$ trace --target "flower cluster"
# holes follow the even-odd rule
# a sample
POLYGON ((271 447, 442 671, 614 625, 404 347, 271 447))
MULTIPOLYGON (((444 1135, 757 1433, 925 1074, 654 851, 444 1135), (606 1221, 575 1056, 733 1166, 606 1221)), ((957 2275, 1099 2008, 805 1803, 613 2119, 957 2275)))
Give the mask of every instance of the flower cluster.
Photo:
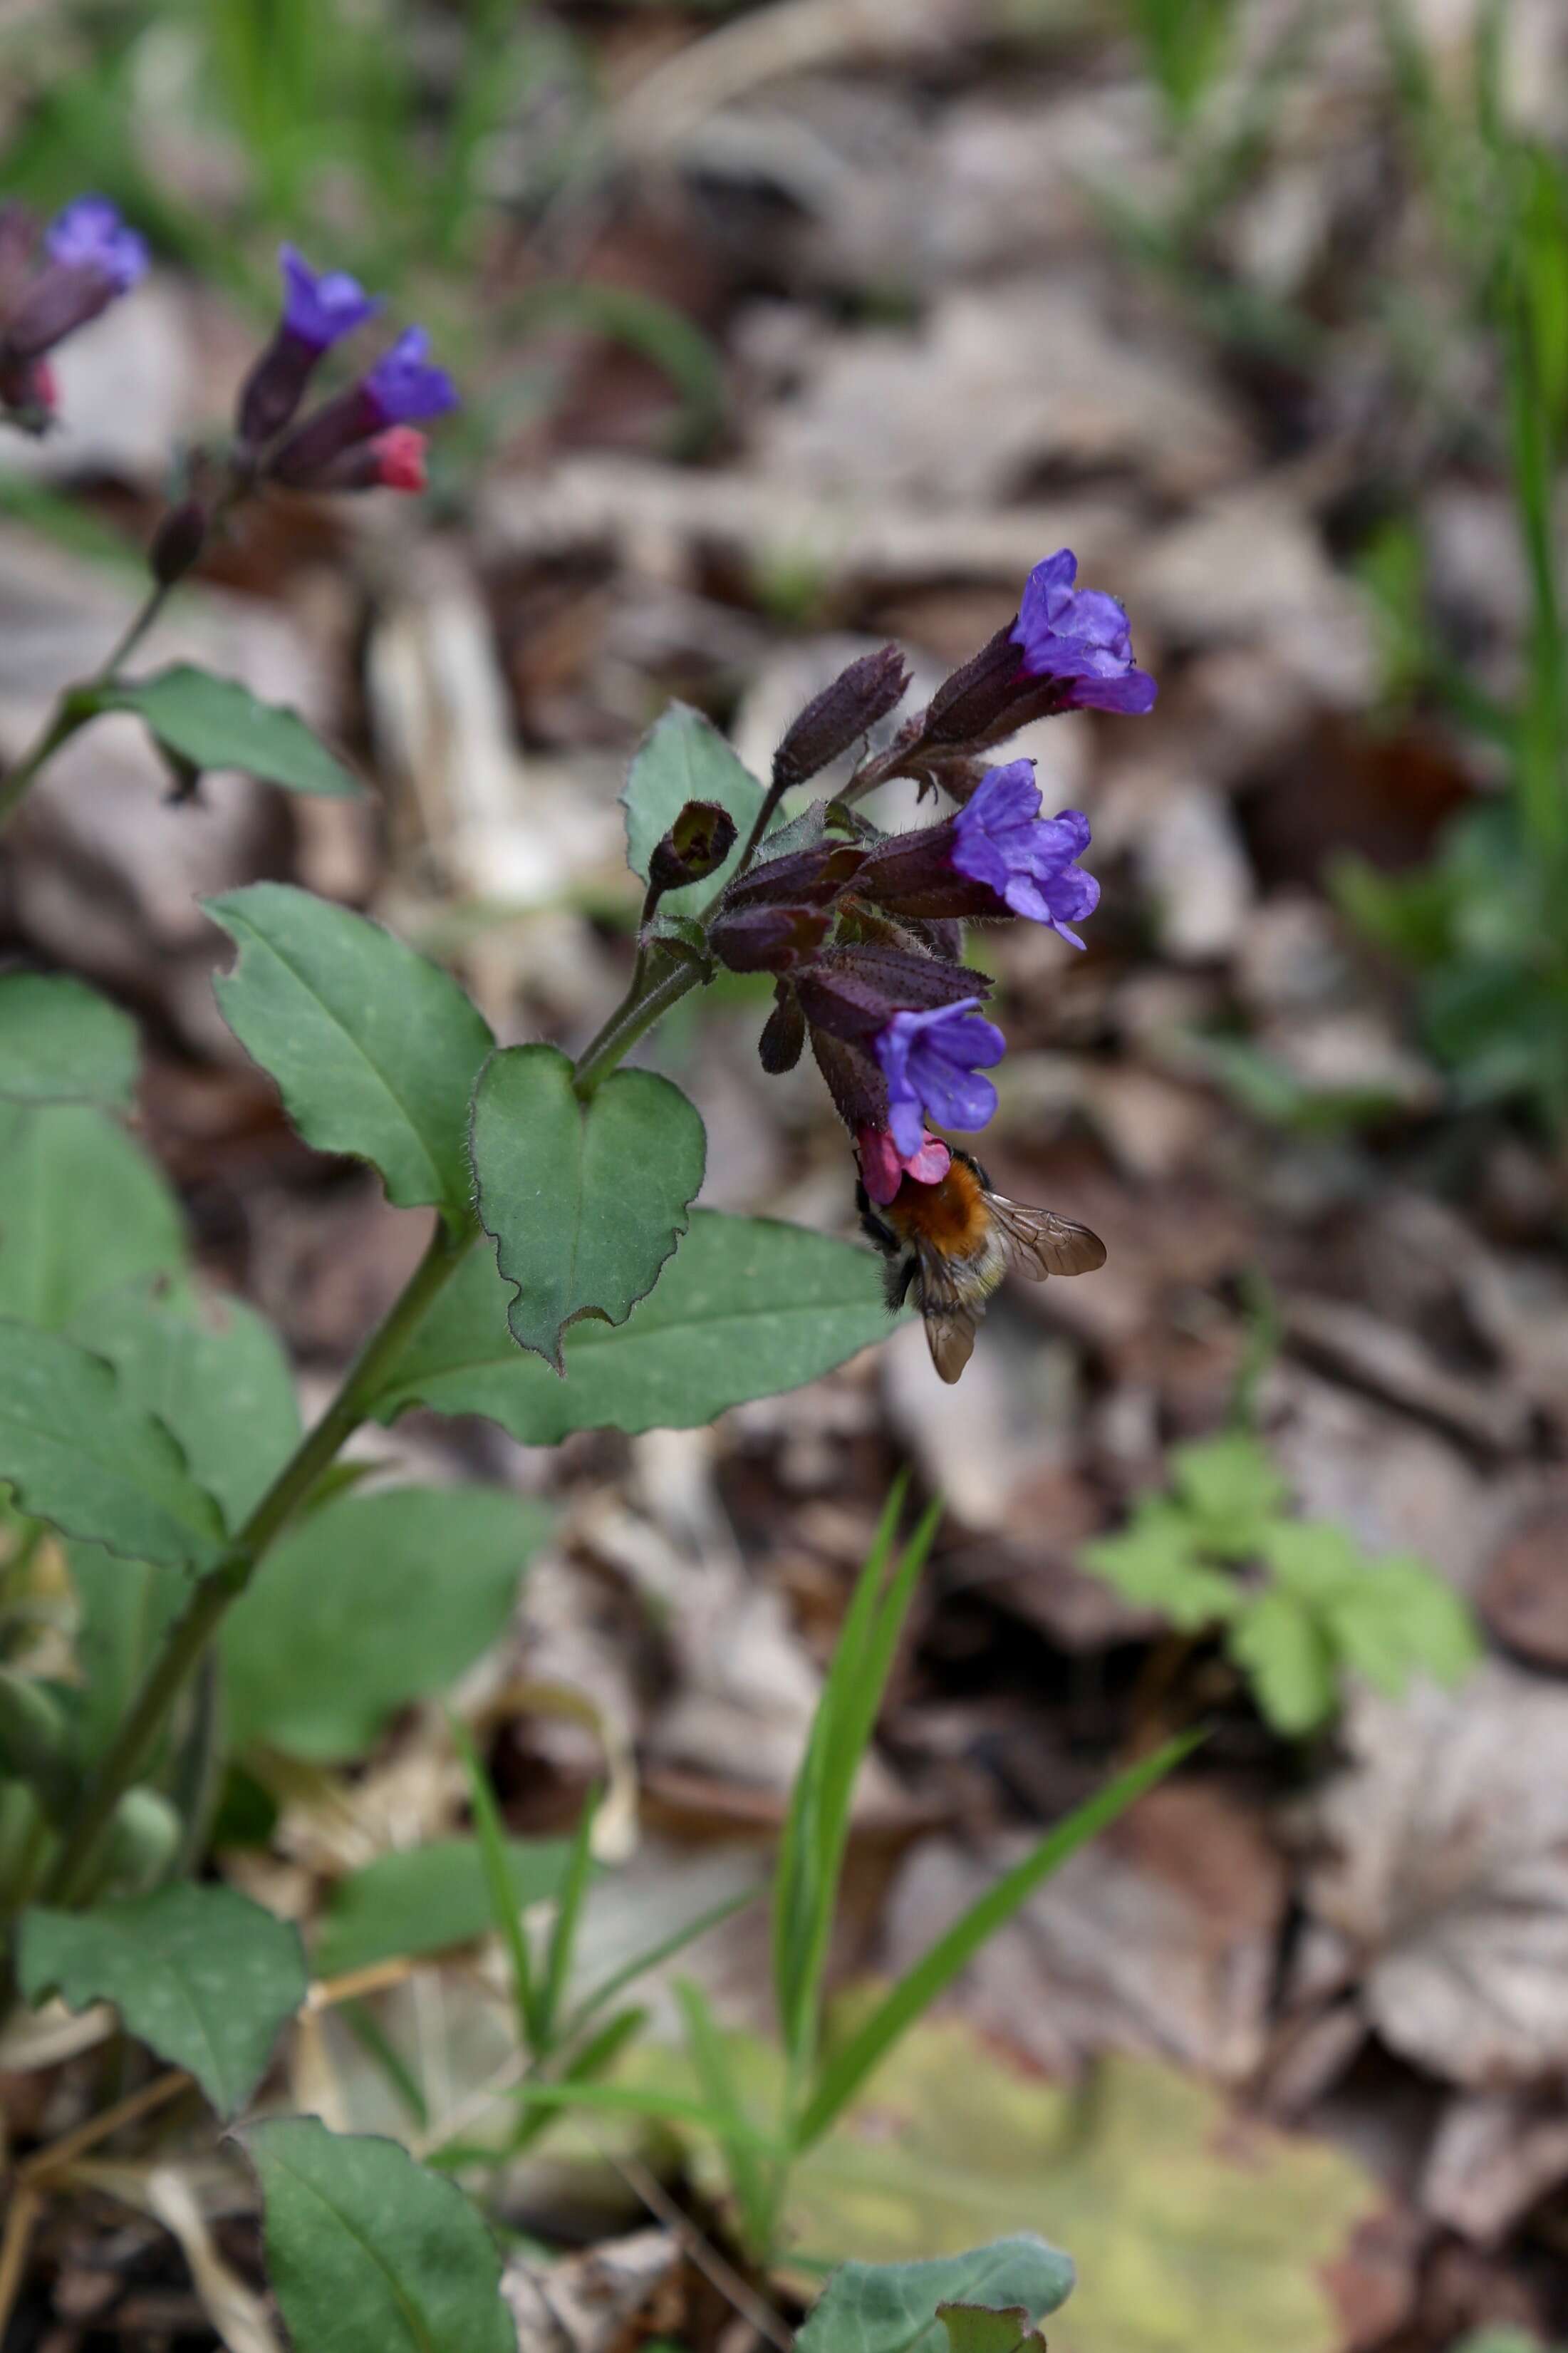
POLYGON ((864 758, 840 793, 771 835, 766 829, 786 788, 818 772, 889 713, 906 691, 909 676, 896 648, 862 659, 810 704, 784 736, 752 840, 707 927, 707 948, 731 970, 773 974, 776 1000, 759 1044, 765 1070, 791 1069, 808 1043, 856 1145, 864 1182, 873 1202, 890 1201, 904 1178, 934 1185, 947 1173, 951 1155, 927 1123, 967 1132, 985 1126, 998 1101, 989 1072, 1003 1060, 1005 1039, 982 1008, 990 983, 962 961, 963 923, 1022 918, 1082 948, 1076 926, 1095 911, 1100 885, 1079 862, 1090 843, 1089 823, 1077 809, 1046 816, 1030 759, 986 767, 979 754, 1031 717, 1074 708, 1142 713, 1152 707, 1155 682, 1134 664, 1125 611, 1109 595, 1076 588, 1076 558, 1063 549, 1031 573, 1015 621, 940 687, 927 709, 898 730, 886 751, 864 758), (942 820, 887 836, 868 822, 856 805, 873 786, 900 775, 945 791, 957 807, 942 820))
POLYGON ((0 416, 26 432, 42 435, 55 420, 58 390, 47 355, 71 333, 92 320, 138 282, 148 268, 147 248, 140 236, 125 225, 114 206, 100 195, 83 195, 66 206, 41 232, 28 208, 15 201, 0 207, 0 416))

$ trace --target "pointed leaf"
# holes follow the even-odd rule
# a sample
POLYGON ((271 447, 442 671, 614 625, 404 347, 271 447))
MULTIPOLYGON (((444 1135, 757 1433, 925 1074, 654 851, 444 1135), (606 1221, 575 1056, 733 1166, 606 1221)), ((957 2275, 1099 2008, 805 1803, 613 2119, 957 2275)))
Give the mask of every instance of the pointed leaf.
POLYGON ((225 1018, 251 1055, 275 1077, 290 1117, 307 1142, 320 1150, 363 1158, 380 1169, 390 1201, 399 1206, 437 1205, 456 1229, 468 1222, 471 1190, 467 1155, 468 1102, 476 1075, 494 1043, 484 1018, 451 977, 367 918, 289 886, 263 882, 205 902, 207 913, 235 938, 241 952, 233 970, 214 983, 225 1018))
POLYGON ((219 2112, 230 2115, 247 2102, 267 2067, 279 2030, 306 1998, 307 1979, 298 1931, 230 1888, 186 1883, 75 1915, 33 1907, 23 1915, 17 1966, 23 1990, 35 2004, 55 1990, 73 2011, 100 2000, 118 2008, 124 2026, 169 2063, 189 2070, 219 2112))
POLYGON ((656 1427, 700 1427, 728 1407, 808 1382, 885 1336, 890 1326, 871 1253, 802 1228, 697 1210, 687 1237, 651 1295, 618 1327, 586 1319, 566 1335, 564 1383, 537 1357, 519 1351, 507 1326, 508 1287, 484 1252, 475 1250, 418 1329, 373 1411, 386 1422, 416 1403, 444 1413, 487 1415, 525 1443, 552 1444, 574 1430, 612 1426, 632 1433, 656 1427))
POLYGON ((184 1262, 184 1236, 179 1206, 162 1175, 113 1119, 96 1108, 83 1105, 22 1105, 0 1102, 0 1314, 54 1329, 70 1323, 90 1299, 142 1276, 176 1271, 184 1262))
POLYGON ((543 1508, 502 1488, 405 1489, 333 1499, 288 1533, 270 1550, 246 1594, 227 1616, 222 1636, 231 1739, 237 1745, 258 1740, 294 1757, 322 1762, 351 1758, 375 1741, 396 1708, 450 1683, 502 1631, 513 1606, 524 1565, 550 1525, 543 1508))
POLYGON ((741 762, 722 734, 700 713, 679 702, 671 705, 645 736, 636 754, 622 798, 626 825, 628 861, 635 874, 647 881, 653 851, 688 801, 716 802, 726 809, 737 826, 737 842, 724 864, 704 881, 669 892, 660 902, 660 915, 694 915, 714 897, 736 864, 763 799, 763 788, 741 762))
POLYGON ((137 1074, 138 1039, 134 1023, 110 1002, 73 976, 17 973, 0 976, 0 1097, 36 1103, 90 1102, 118 1110, 130 1107, 137 1074))
POLYGON ((298 1403, 286 1354, 272 1326, 251 1307, 233 1297, 216 1301, 142 1282, 97 1300, 77 1318, 74 1337, 117 1366, 124 1394, 162 1419, 180 1442, 192 1475, 217 1499, 230 1531, 237 1529, 300 1440, 301 1428, 298 1403))
POLYGON ((334 2134, 312 2117, 270 2119, 248 2127, 240 2137, 258 2177, 264 2200, 267 2267, 297 2353, 516 2353, 516 2330, 500 2292, 500 2257, 479 2213, 455 2184, 420 2166, 395 2141, 334 2134))
POLYGON ((473 1104, 472 1155, 481 1222, 495 1241, 500 1272, 517 1289, 508 1319, 516 1340, 562 1370, 561 1338, 566 1325, 585 1315, 618 1325, 652 1287, 687 1226, 689 1205, 701 1184, 705 1155, 703 1123, 679 1089, 650 1071, 617 1070, 584 1103, 574 1092, 572 1061, 552 1046, 534 1045, 504 1050, 491 1057, 479 1080, 473 1104))
POLYGON ((851 2346, 857 2353, 942 2353, 951 2340, 956 2353, 961 2340, 952 2339, 938 2316, 939 2306, 984 2302, 1022 2309, 1026 2325, 1059 2308, 1072 2291, 1075 2269, 1069 2257, 1039 2239, 1021 2232, 966 2253, 927 2261, 880 2264, 848 2262, 835 2272, 796 2338, 797 2353, 841 2353, 851 2346))
POLYGON ((127 1398, 112 1368, 64 1336, 15 1323, 0 1323, 0 1477, 13 1483, 20 1507, 75 1537, 101 1544, 130 1558, 187 1567, 210 1558, 225 1533, 217 1505, 191 1478, 177 1443, 163 1425, 127 1398))
POLYGON ((305 795, 355 797, 363 790, 358 781, 293 710, 263 702, 237 681, 222 678, 190 665, 175 665, 142 680, 92 691, 99 710, 132 712, 140 716, 161 744, 198 772, 237 770, 305 795))

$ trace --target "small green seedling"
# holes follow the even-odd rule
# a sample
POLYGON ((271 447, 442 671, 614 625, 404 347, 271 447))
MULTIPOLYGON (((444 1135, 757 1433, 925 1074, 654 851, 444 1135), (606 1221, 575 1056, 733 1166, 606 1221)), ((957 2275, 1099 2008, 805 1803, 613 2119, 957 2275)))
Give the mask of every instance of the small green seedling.
POLYGON ((1183 1634, 1219 1633, 1228 1655, 1243 1673, 1267 1722, 1288 1737, 1315 1733, 1337 1712, 1344 1676, 1354 1672, 1395 1696, 1417 1671, 1456 1683, 1479 1656, 1479 1641, 1469 1611, 1435 1569, 1412 1554, 1369 1556, 1342 1527, 1289 1515, 1287 1489, 1258 1439, 1238 1431, 1174 1450, 1170 1489, 1140 1499, 1125 1529, 1082 1547, 1079 1562, 1139 1606, 1159 1609, 1183 1634))

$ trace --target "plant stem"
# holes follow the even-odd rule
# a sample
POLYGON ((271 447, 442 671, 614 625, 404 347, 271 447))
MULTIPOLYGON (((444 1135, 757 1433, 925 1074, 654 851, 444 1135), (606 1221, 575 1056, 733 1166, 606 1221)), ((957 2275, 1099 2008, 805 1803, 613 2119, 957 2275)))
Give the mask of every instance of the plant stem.
POLYGON ((110 683, 154 624, 169 595, 171 584, 154 583, 132 621, 97 670, 60 691, 37 739, 0 780, 0 831, 11 820, 36 779, 58 750, 98 713, 91 693, 110 683))
POLYGON ((185 1609, 178 1618, 43 1883, 40 1897, 47 1903, 68 1904, 80 1894, 115 1807, 143 1768, 179 1694, 198 1664, 228 1610, 245 1590, 261 1557, 354 1430, 364 1420, 385 1377, 431 1303, 459 1266, 473 1238, 468 1231, 457 1236, 439 1224, 419 1265, 384 1321, 366 1343, 326 1412, 295 1451, 230 1545, 198 1582, 185 1609))
MULTIPOLYGON (((269 1546, 369 1412, 405 1345, 433 1302, 461 1264, 477 1236, 472 1227, 454 1234, 444 1222, 437 1225, 418 1267, 384 1318, 364 1345, 322 1418, 297 1449, 231 1543, 200 1579, 163 1645, 42 1883, 40 1900, 68 1905, 89 1887, 101 1841, 120 1799, 144 1769, 174 1705, 269 1546)), ((682 960, 641 995, 636 984, 575 1065, 574 1080, 580 1094, 588 1095, 649 1026, 702 979, 701 965, 682 960)))
POLYGON ((646 990, 640 964, 626 996, 577 1060, 574 1071, 574 1085, 578 1097, 585 1102, 647 1029, 704 979, 704 968, 698 961, 682 958, 646 990))

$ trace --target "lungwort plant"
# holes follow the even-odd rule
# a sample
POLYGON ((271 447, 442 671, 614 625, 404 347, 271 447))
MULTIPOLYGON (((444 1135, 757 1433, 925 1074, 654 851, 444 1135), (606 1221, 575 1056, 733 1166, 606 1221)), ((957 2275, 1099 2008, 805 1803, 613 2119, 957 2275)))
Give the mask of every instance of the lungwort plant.
MULTIPOLYGON (((593 1894, 593 1807, 565 1846, 509 1841, 465 1734, 475 1835, 372 1864, 339 1886, 308 1960, 297 1927, 198 1870, 215 1834, 255 1836, 289 1770, 353 1760, 408 1703, 437 1694, 500 1633, 545 1515, 500 1487, 362 1489, 339 1459, 355 1430, 413 1409, 486 1416, 530 1445, 583 1430, 700 1425, 730 1406, 811 1380, 887 1333, 889 1313, 873 1256, 838 1239, 770 1220, 694 1210, 706 1158, 702 1120, 676 1085, 626 1058, 673 1006, 727 970, 773 978, 761 1060, 779 1072, 810 1047, 851 1136, 876 1216, 916 1234, 927 1314, 952 1273, 929 1211, 961 1165, 927 1121, 973 1130, 990 1118, 1003 1035, 980 1010, 989 983, 962 960, 965 922, 1035 921, 1069 938, 1098 900, 1078 813, 1045 818, 1028 763, 984 758, 1026 720, 1071 708, 1146 712, 1153 699, 1113 599, 1079 587, 1065 550, 1036 568, 1013 619, 873 751, 908 682, 895 648, 854 662, 785 732, 764 783, 695 712, 668 712, 638 750, 624 795, 629 862, 643 892, 636 959, 623 999, 575 1058, 547 1041, 501 1046, 457 980, 364 916, 274 881, 225 892, 206 911, 233 954, 217 1005, 310 1147, 369 1163, 393 1205, 428 1225, 417 1267, 307 1430, 278 1336, 254 1310, 198 1285, 178 1204, 124 1124, 136 1088, 137 1038, 123 1014, 66 975, 0 974, 0 1912, 10 2066, 121 2031, 165 2065, 25 2163, 0 2248, 0 2306, 14 2298, 35 2222, 96 2144, 178 2101, 232 2121, 261 2189, 272 2284, 299 2353, 511 2345, 495 2239, 451 2174, 469 2161, 365 2005, 350 2010, 438 2166, 312 2119, 252 2112, 284 2025, 306 2004, 357 2003, 375 1968, 500 1928, 520 2039, 515 2148, 565 2106, 648 2102, 612 2072, 642 2021, 616 1999, 669 1942, 596 1988, 576 1984, 576 1930, 593 1894), (865 813, 872 788, 899 776, 948 799, 951 813, 888 838, 865 813), (836 794, 815 784, 842 754, 857 756, 836 794)), ((242 506, 261 498, 417 487, 425 422, 457 396, 415 328, 311 405, 321 371, 379 307, 359 286, 285 249, 283 311, 221 442, 200 453, 153 543, 148 596, 98 671, 61 696, 33 748, 0 781, 0 824, 17 816, 61 745, 108 711, 138 714, 187 797, 207 771, 237 769, 307 794, 358 791, 353 775, 291 714, 196 669, 128 670, 171 595, 242 506)), ((850 1607, 792 1805, 773 1891, 779 2082, 770 2114, 749 2114, 701 1996, 685 1994, 698 2089, 685 2107, 729 2152, 741 2242, 763 2259, 781 2243, 792 2158, 826 2133, 900 2032, 1042 1877, 1172 1760, 1153 1759, 1055 1830, 842 2042, 825 2034, 822 1989, 851 1800, 933 1521, 891 1567, 896 1506, 850 1607)), ((0 220, 0 386, 14 424, 47 430, 54 405, 46 352, 135 280, 142 248, 108 206, 84 199, 44 236, 14 209, 0 220)), ((805 2342, 885 2348, 973 2347, 1023 2341, 1068 2284, 1064 2262, 1027 2242, 895 2282, 851 2271, 832 2288, 805 2342)), ((987 1239, 983 1267, 955 1260, 981 1303, 1002 1262, 987 1239)))

